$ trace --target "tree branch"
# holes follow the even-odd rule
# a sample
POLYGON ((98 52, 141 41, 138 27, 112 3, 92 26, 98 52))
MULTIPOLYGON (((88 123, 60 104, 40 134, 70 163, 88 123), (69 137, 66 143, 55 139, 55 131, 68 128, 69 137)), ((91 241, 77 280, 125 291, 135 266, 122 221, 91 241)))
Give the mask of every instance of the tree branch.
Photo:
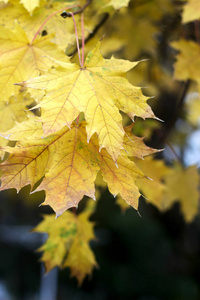
MULTIPOLYGON (((77 10, 73 12, 73 15, 79 14, 83 13, 83 12, 87 7, 88 6, 92 3, 93 0, 88 0, 84 6, 77 10)), ((64 11, 61 15, 63 18, 72 17, 71 13, 66 12, 64 11)))

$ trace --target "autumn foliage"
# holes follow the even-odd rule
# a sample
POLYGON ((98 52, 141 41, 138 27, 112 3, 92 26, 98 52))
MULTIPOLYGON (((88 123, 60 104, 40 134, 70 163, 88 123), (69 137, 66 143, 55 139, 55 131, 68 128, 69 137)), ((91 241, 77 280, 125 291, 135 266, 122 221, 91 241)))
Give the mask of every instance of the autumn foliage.
MULTIPOLYGON (((0 190, 14 188, 18 191, 27 185, 31 185, 31 192, 45 191, 45 199, 42 205, 50 205, 59 218, 55 220, 55 215, 47 216, 33 231, 47 232, 49 236, 46 242, 39 250, 44 252, 42 257, 47 271, 57 266, 70 268, 80 285, 87 274, 91 274, 94 267, 98 266, 89 243, 95 238, 94 225, 89 219, 96 209, 96 202, 99 198, 99 187, 108 189, 124 211, 131 206, 137 210, 140 194, 162 211, 169 209, 175 201, 179 201, 186 222, 191 222, 198 213, 198 188, 199 176, 196 166, 185 167, 180 160, 167 165, 163 159, 154 159, 153 154, 160 154, 166 143, 168 134, 159 129, 163 121, 154 115, 153 110, 147 102, 152 94, 158 96, 163 84, 173 90, 169 72, 155 60, 156 42, 152 37, 157 31, 156 25, 167 12, 179 15, 183 11, 182 22, 187 23, 200 18, 196 13, 200 7, 198 1, 192 0, 185 4, 176 5, 167 0, 163 1, 161 10, 157 1, 147 4, 143 0, 134 2, 113 0, 89 1, 16 1, 9 0, 1 2, 0 57, 0 88, 1 92, 0 107, 1 122, 0 127, 0 141, 1 169, 2 173, 0 190), (149 96, 139 87, 143 81, 138 79, 146 71, 138 69, 138 62, 132 60, 141 58, 139 54, 152 58, 155 81, 150 83, 149 96), (145 145, 143 137, 151 137, 153 130, 160 133, 160 144, 154 146, 160 150, 145 145), (85 196, 89 198, 83 210, 79 214, 69 208, 78 208, 78 204, 85 196), (124 21, 128 34, 118 39, 124 21), (147 27, 149 32, 143 43, 139 37, 147 34, 147 27)), ((194 80, 197 85, 189 85, 193 89, 199 89, 200 75, 198 65, 199 59, 191 61, 191 57, 199 56, 199 44, 195 41, 189 41, 175 33, 176 41, 171 42, 170 47, 178 50, 174 67, 174 77, 180 81, 194 80)), ((189 106, 188 111, 192 111, 194 106, 198 105, 196 120, 188 114, 189 123, 196 123, 199 116, 199 103, 196 98, 189 106)), ((168 130, 171 130, 179 116, 176 112, 168 130)), ((149 63, 145 61, 139 64, 144 68, 149 63)))

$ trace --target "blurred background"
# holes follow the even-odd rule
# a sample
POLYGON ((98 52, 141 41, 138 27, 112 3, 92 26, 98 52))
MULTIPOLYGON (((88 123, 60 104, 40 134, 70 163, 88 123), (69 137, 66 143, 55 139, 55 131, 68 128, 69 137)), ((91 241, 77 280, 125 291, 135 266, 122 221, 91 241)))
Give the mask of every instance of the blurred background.
POLYGON ((139 208, 140 216, 132 207, 123 213, 108 192, 104 193, 98 203, 97 212, 92 217, 96 224, 95 231, 98 240, 91 244, 100 268, 94 270, 91 278, 86 278, 81 287, 77 287, 77 280, 70 277, 69 269, 59 270, 55 268, 48 274, 44 276, 44 266, 39 262, 40 254, 35 251, 44 241, 47 236, 37 233, 30 233, 31 228, 39 223, 42 213, 53 213, 49 208, 28 206, 23 203, 21 192, 16 197, 15 192, 5 191, 1 195, 0 259, 0 300, 6 300, 17 299, 21 300, 86 299, 137 299, 141 300, 166 299, 196 300, 200 298, 200 258, 200 218, 198 217, 190 224, 186 224, 181 214, 179 205, 175 204, 169 211, 161 214, 155 207, 141 199, 139 208))

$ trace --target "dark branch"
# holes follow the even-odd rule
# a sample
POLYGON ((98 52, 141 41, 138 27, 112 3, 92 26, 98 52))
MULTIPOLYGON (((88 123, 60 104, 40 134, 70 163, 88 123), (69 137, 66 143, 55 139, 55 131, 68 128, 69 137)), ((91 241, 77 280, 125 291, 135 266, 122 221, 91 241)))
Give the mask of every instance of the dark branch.
POLYGON ((166 140, 167 137, 171 131, 174 127, 177 120, 180 116, 182 111, 185 98, 186 95, 190 85, 191 80, 187 80, 184 85, 182 93, 178 102, 178 104, 175 112, 173 116, 170 121, 170 123, 164 132, 161 140, 163 141, 166 140))
MULTIPOLYGON (((84 11, 87 7, 88 6, 91 4, 92 0, 88 0, 83 7, 73 12, 73 15, 80 14, 84 11)), ((72 17, 71 13, 69 12, 63 11, 61 14, 61 15, 63 18, 72 17)))

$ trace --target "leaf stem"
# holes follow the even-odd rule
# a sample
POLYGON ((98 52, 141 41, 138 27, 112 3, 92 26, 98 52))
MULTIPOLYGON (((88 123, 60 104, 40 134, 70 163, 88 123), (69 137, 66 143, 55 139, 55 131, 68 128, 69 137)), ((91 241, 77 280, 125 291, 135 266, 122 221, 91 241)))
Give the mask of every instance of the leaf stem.
POLYGON ((81 24, 82 38, 82 67, 84 64, 84 43, 85 45, 84 36, 84 13, 82 13, 81 16, 81 24))
MULTIPOLYGON (((102 27, 109 17, 109 14, 105 14, 102 19, 96 26, 92 31, 92 32, 89 33, 88 37, 84 40, 84 44, 86 44, 86 42, 88 42, 91 38, 95 36, 95 35, 101 27, 102 27)), ((68 56, 74 56, 76 54, 77 50, 76 48, 75 50, 69 53, 68 52, 68 56)), ((82 48, 82 45, 81 46, 82 48)))
POLYGON ((76 120, 76 124, 78 125, 79 119, 80 114, 79 114, 76 120))
POLYGON ((45 19, 45 20, 36 32, 31 42, 32 45, 35 40, 37 36, 42 29, 49 20, 55 15, 63 11, 64 10, 68 10, 73 8, 80 7, 80 5, 72 5, 74 6, 69 6, 61 9, 54 12, 45 19))
MULTIPOLYGON (((163 129, 163 130, 159 136, 158 138, 159 142, 159 144, 166 141, 172 129, 173 129, 176 122, 180 116, 181 113, 183 108, 185 97, 187 93, 190 86, 191 82, 190 80, 187 80, 184 84, 182 93, 180 93, 180 98, 178 101, 178 103, 176 109, 172 114, 171 119, 167 121, 167 123, 163 129)), ((156 145, 155 147, 157 147, 156 145)))
POLYGON ((76 207, 72 207, 72 211, 75 216, 77 214, 77 210, 76 207))
POLYGON ((79 43, 78 39, 78 35, 76 23, 74 16, 74 15, 71 11, 70 13, 71 15, 74 23, 75 33, 77 46, 78 54, 80 64, 81 68, 83 65, 81 60, 80 51, 79 43))

